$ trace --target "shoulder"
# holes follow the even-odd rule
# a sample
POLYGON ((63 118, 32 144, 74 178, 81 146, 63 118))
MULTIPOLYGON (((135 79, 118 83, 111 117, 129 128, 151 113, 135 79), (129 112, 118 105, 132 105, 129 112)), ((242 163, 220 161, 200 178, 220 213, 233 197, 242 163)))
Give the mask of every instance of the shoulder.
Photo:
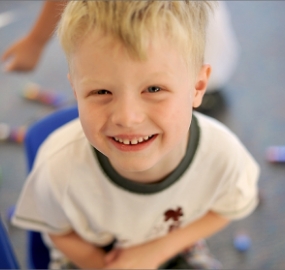
POLYGON ((79 171, 86 170, 86 167, 93 167, 98 165, 94 156, 92 148, 83 131, 80 121, 76 119, 64 125, 52 133, 50 135, 43 143, 39 149, 30 176, 36 178, 42 178, 41 182, 47 181, 54 184, 57 183, 63 186, 72 179, 74 174, 79 171))
POLYGON ((211 165, 223 168, 228 167, 237 168, 246 165, 243 163, 248 162, 248 166, 256 169, 258 166, 256 162, 249 152, 240 140, 230 129, 220 122, 210 117, 195 112, 195 116, 197 117, 198 125, 200 128, 200 138, 198 147, 199 157, 201 158, 200 162, 206 163, 201 160, 206 158, 211 165))
POLYGON ((57 156, 61 156, 61 153, 73 155, 78 151, 77 149, 83 146, 89 146, 87 139, 84 134, 79 119, 75 119, 52 132, 42 144, 39 149, 37 156, 36 162, 38 163, 42 160, 46 160, 57 156))
POLYGON ((207 144, 208 148, 210 143, 211 148, 216 148, 217 150, 220 148, 224 148, 225 145, 232 146, 232 147, 237 146, 242 146, 242 144, 237 136, 227 127, 222 123, 215 119, 205 115, 198 113, 194 112, 197 119, 199 128, 200 128, 200 143, 205 144, 207 144))
POLYGON ((231 219, 235 219, 244 217, 254 210, 257 204, 257 192, 258 188, 257 184, 259 175, 259 168, 258 164, 236 135, 224 125, 218 121, 209 117, 200 114, 196 114, 200 131, 200 139, 194 164, 195 169, 199 178, 200 190, 206 190, 207 195, 203 198, 212 198, 211 210, 231 219))
POLYGON ((66 146, 79 140, 85 139, 85 134, 84 136, 83 130, 80 123, 80 121, 78 118, 69 122, 57 129, 49 135, 45 142, 43 143, 42 147, 46 147, 52 145, 54 150, 56 150, 66 146))
POLYGON ((200 129, 202 129, 202 132, 209 132, 211 131, 216 133, 220 135, 224 135, 229 136, 234 135, 232 136, 236 137, 232 131, 222 123, 219 121, 213 118, 198 112, 194 112, 194 114, 196 117, 198 121, 198 126, 199 124, 200 129))

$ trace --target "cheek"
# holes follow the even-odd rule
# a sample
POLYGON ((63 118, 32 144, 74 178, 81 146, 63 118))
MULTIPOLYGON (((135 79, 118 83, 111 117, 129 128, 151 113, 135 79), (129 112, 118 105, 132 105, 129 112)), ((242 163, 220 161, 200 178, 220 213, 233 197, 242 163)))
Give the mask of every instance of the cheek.
POLYGON ((166 103, 161 106, 157 106, 153 112, 153 119, 157 119, 156 123, 157 123, 164 132, 164 137, 171 140, 179 140, 179 138, 182 138, 188 133, 191 121, 192 115, 192 109, 190 97, 185 99, 180 99, 172 100, 166 103))
POLYGON ((91 109, 84 105, 82 106, 81 107, 79 102, 78 107, 79 112, 79 116, 81 123, 82 127, 87 138, 93 146, 97 136, 99 127, 100 125, 100 118, 99 118, 95 115, 94 114, 94 110, 91 109))
POLYGON ((184 135, 188 133, 190 126, 192 115, 192 107, 190 95, 177 101, 177 106, 173 107, 172 118, 173 131, 177 133, 177 138, 180 134, 183 138, 184 135))
POLYGON ((87 138, 92 145, 94 145, 94 141, 93 143, 94 137, 93 139, 94 135, 93 134, 95 133, 93 129, 93 127, 92 123, 91 123, 89 118, 85 115, 81 113, 80 115, 79 113, 79 116, 83 130, 87 138))
POLYGON ((192 108, 191 99, 190 95, 187 96, 179 97, 175 99, 170 100, 164 107, 164 110, 160 113, 165 116, 164 117, 164 121, 170 122, 172 122, 168 124, 176 125, 179 125, 187 123, 191 117, 192 113, 192 108))

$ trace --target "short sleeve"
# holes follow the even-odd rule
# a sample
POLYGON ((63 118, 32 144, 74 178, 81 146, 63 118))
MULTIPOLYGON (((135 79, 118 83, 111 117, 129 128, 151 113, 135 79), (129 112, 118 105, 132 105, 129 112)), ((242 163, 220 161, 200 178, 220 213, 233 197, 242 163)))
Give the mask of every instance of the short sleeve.
POLYGON ((256 207, 258 203, 258 188, 257 184, 259 175, 259 166, 247 151, 246 149, 242 147, 240 154, 235 153, 236 157, 231 173, 218 194, 212 206, 211 210, 229 219, 238 219, 243 218, 250 214, 256 207))
POLYGON ((48 166, 43 162, 37 162, 35 168, 29 176, 25 184, 17 204, 15 212, 12 219, 12 223, 15 225, 26 229, 55 234, 62 234, 71 230, 71 226, 67 217, 63 209, 62 202, 63 195, 61 193, 62 188, 58 187, 52 180, 54 176, 48 166))

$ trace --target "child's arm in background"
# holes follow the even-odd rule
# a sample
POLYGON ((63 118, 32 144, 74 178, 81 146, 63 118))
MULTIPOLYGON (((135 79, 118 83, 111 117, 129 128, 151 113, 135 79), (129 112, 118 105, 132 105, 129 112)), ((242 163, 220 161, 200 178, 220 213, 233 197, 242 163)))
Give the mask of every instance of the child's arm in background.
POLYGON ((206 238, 214 234, 226 226, 229 222, 229 220, 213 212, 208 212, 205 216, 183 228, 178 229, 161 238, 140 245, 125 249, 111 251, 106 257, 106 268, 111 269, 156 269, 165 262, 184 250, 195 244, 198 240, 206 238))
POLYGON ((77 266, 83 269, 102 269, 105 264, 104 260, 105 252, 102 248, 97 247, 92 244, 85 241, 74 232, 63 235, 53 235, 49 234, 49 236, 56 247, 72 262, 77 266))
POLYGON ((49 40, 52 36, 59 20, 62 12, 67 2, 68 1, 46 1, 38 18, 36 22, 33 27, 26 36, 12 44, 2 55, 2 61, 8 61, 5 67, 5 71, 9 72, 14 71, 29 71, 33 70, 36 66, 40 58, 42 51, 49 40))

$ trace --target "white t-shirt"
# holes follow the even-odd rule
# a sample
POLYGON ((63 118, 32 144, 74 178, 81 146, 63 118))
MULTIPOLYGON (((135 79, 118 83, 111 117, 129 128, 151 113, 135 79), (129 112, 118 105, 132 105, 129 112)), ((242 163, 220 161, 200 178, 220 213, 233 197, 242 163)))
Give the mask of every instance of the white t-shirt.
POLYGON ((145 184, 135 183, 122 177, 117 174, 102 154, 96 153, 87 140, 78 119, 67 124, 53 133, 41 146, 32 171, 28 178, 16 207, 16 211, 12 221, 15 225, 28 229, 54 234, 64 234, 73 230, 85 240, 100 246, 104 246, 116 239, 117 247, 126 247, 141 243, 164 235, 174 228, 182 227, 200 218, 210 210, 220 214, 230 219, 236 219, 244 217, 253 211, 257 204, 257 182, 259 171, 258 165, 236 137, 227 128, 217 121, 201 114, 195 113, 191 126, 187 154, 176 170, 162 182, 155 184, 145 184), (199 129, 193 125, 198 122, 199 129))

